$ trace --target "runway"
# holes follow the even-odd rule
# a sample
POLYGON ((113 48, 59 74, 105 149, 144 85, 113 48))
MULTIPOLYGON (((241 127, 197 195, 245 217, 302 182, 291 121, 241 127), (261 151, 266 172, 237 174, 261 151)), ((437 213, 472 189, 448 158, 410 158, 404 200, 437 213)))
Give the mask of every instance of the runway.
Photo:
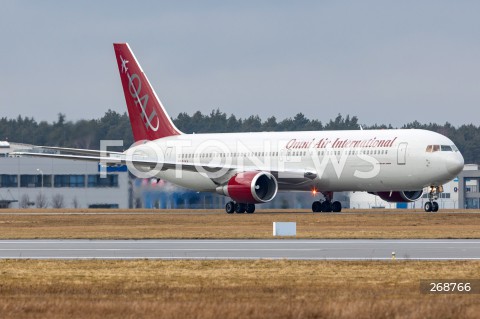
POLYGON ((284 240, 278 240, 0 240, 0 259, 288 259, 311 260, 390 260, 394 251, 396 259, 405 260, 480 260, 480 240, 449 240, 445 239, 433 240, 284 240))

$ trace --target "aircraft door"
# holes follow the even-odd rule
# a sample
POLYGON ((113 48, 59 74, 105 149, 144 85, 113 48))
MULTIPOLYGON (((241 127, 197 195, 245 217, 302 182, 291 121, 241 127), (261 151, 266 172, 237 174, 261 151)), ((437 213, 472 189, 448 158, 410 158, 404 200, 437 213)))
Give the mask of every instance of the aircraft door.
POLYGON ((167 147, 165 154, 165 159, 168 161, 175 161, 175 158, 173 158, 173 154, 172 153, 173 147, 167 147))
POLYGON ((397 154, 397 164, 400 165, 405 165, 406 163, 406 152, 408 144, 409 143, 400 143, 398 147, 397 154))

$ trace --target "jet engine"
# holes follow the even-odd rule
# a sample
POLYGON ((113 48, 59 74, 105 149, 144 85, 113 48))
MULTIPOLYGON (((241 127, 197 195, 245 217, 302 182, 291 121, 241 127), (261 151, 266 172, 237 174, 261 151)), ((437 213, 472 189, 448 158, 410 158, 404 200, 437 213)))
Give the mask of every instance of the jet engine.
POLYGON ((388 202, 412 202, 417 200, 422 196, 423 192, 423 190, 419 190, 415 191, 404 191, 384 192, 380 192, 372 193, 376 195, 377 195, 382 199, 388 202))
POLYGON ((273 175, 267 172, 257 171, 253 171, 249 172, 244 172, 238 173, 232 177, 230 179, 227 184, 216 189, 217 193, 228 196, 238 203, 247 203, 251 204, 268 202, 274 198, 278 190, 278 185, 277 181, 273 175))

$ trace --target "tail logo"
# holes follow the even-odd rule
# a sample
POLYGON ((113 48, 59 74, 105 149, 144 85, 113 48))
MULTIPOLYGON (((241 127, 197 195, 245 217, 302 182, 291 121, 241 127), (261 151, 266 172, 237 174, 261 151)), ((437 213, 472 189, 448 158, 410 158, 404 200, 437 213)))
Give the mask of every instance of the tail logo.
POLYGON ((127 66, 125 65, 130 62, 129 61, 125 59, 121 56, 120 57, 122 66, 121 64, 121 71, 122 73, 126 73, 128 70, 127 66))
POLYGON ((129 92, 131 96, 134 100, 135 104, 139 106, 141 111, 141 117, 147 129, 149 128, 154 131, 158 131, 160 123, 159 118, 154 108, 151 113, 147 115, 147 108, 149 97, 147 93, 142 96, 141 95, 142 84, 141 79, 136 73, 132 74, 128 73, 128 69, 127 65, 129 61, 120 56, 121 64, 121 72, 126 74, 129 82, 128 85, 129 92))

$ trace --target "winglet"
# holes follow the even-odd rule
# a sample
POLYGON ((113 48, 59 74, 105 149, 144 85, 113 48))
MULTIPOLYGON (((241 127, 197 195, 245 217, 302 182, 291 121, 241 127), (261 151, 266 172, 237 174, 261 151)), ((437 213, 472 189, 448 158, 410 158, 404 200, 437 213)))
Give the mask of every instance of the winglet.
POLYGON ((169 136, 183 134, 175 126, 167 113, 130 48, 127 43, 114 43, 114 48, 129 115, 135 141, 144 140, 153 140, 169 136))

